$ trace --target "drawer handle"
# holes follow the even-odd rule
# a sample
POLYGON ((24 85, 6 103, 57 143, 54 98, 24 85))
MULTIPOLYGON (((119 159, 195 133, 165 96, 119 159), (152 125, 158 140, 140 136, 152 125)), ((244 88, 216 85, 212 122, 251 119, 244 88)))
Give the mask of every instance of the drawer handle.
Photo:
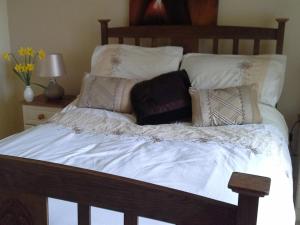
POLYGON ((38 120, 44 120, 46 118, 44 114, 39 114, 38 116, 38 120))

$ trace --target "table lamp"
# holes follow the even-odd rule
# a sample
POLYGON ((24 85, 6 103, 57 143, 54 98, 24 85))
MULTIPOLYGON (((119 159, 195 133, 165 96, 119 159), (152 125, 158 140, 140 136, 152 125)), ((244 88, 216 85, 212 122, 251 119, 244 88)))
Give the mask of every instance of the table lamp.
POLYGON ((40 62, 37 67, 37 72, 40 77, 46 77, 50 78, 49 84, 48 85, 45 89, 44 93, 47 99, 50 100, 58 100, 63 98, 64 94, 64 89, 57 83, 56 78, 66 75, 66 71, 62 54, 48 54, 45 59, 40 62))

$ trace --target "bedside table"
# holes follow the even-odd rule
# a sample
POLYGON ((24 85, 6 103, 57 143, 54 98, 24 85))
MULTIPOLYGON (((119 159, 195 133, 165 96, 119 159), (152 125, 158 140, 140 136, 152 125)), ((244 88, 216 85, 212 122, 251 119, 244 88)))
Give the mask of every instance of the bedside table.
POLYGON ((34 101, 30 103, 24 102, 23 103, 22 107, 23 111, 23 115, 24 127, 25 130, 38 125, 45 123, 56 113, 60 111, 74 100, 77 97, 68 95, 69 96, 64 96, 64 98, 60 100, 50 101, 46 99, 44 95, 40 95, 35 97, 34 101))

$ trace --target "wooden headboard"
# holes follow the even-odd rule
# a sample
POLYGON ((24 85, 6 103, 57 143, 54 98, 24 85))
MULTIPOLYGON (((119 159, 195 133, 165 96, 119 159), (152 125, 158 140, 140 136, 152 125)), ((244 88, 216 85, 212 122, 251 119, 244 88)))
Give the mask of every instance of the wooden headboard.
POLYGON ((219 51, 219 41, 225 39, 230 39, 233 41, 232 50, 232 54, 239 54, 239 46, 240 40, 253 40, 253 54, 256 55, 260 53, 261 45, 262 40, 276 40, 276 54, 283 54, 283 50, 285 26, 288 19, 275 19, 278 23, 278 28, 272 28, 249 27, 227 26, 211 26, 207 27, 203 26, 142 26, 117 27, 111 28, 109 26, 109 20, 99 20, 101 27, 101 44, 103 45, 108 44, 110 38, 117 38, 120 44, 124 43, 124 38, 133 38, 135 45, 139 46, 141 43, 141 39, 146 38, 150 38, 152 47, 157 46, 156 41, 158 39, 169 39, 169 45, 178 46, 182 46, 185 53, 195 52, 199 52, 199 39, 212 39, 213 43, 212 52, 217 55, 219 51))

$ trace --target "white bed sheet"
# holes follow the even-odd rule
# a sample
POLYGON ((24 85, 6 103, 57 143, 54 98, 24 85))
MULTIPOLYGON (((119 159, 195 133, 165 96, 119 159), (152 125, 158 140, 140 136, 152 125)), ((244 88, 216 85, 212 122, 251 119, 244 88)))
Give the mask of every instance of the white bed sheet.
MULTIPOLYGON (((16 156, 47 161, 80 167, 136 179, 177 189, 201 195, 237 205, 237 195, 226 188, 232 171, 237 171, 272 177, 272 182, 270 196, 263 198, 260 202, 258 220, 258 225, 295 225, 295 216, 293 202, 293 189, 291 163, 287 145, 288 132, 286 124, 282 116, 276 109, 264 105, 260 105, 264 125, 234 127, 233 129, 248 129, 263 134, 265 130, 273 136, 269 136, 268 150, 260 149, 254 149, 246 144, 248 140, 237 139, 237 145, 226 141, 228 139, 201 139, 201 141, 177 140, 138 137, 133 135, 121 135, 117 132, 108 133, 94 132, 89 130, 83 131, 79 127, 66 126, 57 122, 40 126, 0 141, 0 154, 16 156)), ((76 204, 50 199, 49 203, 50 225, 73 225, 77 224, 76 204)), ((92 225, 123 225, 123 214, 106 210, 92 208, 92 225)), ((80 113, 84 112, 89 116, 94 115, 129 124, 135 122, 132 116, 110 112, 102 110, 82 109, 80 113)), ((139 218, 140 225, 155 225, 162 222, 139 218)), ((66 115, 78 109, 72 105, 63 110, 66 115)), ((189 129, 190 124, 184 124, 185 129, 189 129)), ((254 139, 261 139, 258 134, 254 139)))

